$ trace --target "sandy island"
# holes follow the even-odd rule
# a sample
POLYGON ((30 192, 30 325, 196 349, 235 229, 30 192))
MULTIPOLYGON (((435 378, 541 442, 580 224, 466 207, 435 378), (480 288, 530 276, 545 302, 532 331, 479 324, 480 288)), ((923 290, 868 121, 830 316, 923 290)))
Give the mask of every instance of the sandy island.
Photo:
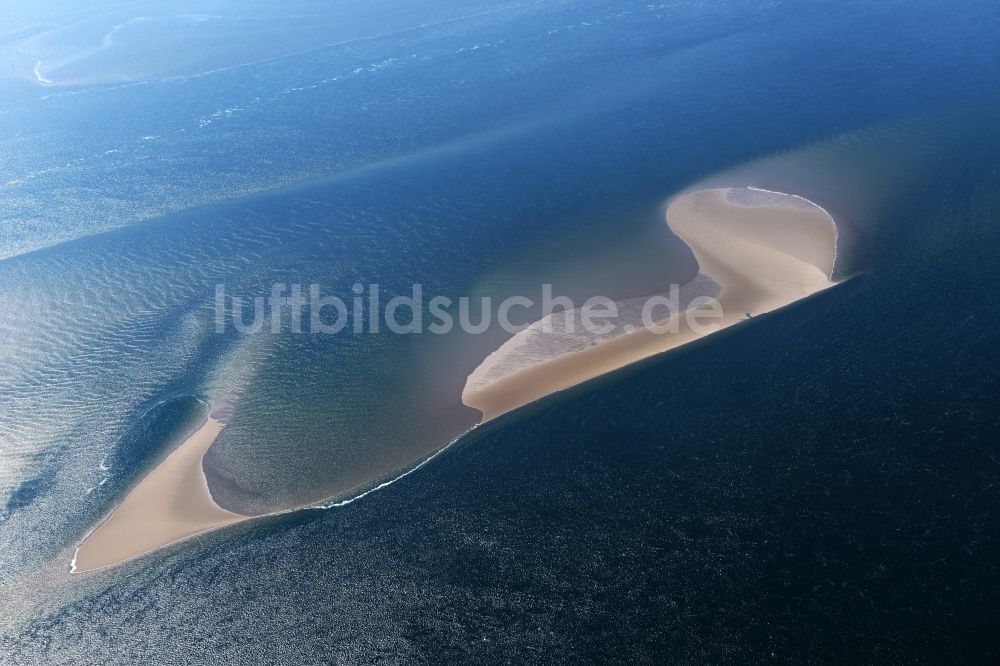
POLYGON ((90 571, 120 563, 159 548, 204 532, 249 519, 218 507, 211 497, 202 465, 203 456, 224 428, 224 423, 210 415, 203 425, 173 451, 132 490, 115 510, 85 539, 76 552, 71 569, 75 573, 90 571))
MULTIPOLYGON (((837 230, 833 220, 822 208, 799 197, 749 188, 701 190, 675 198, 667 209, 667 224, 693 251, 701 273, 686 289, 684 303, 704 294, 717 298, 724 316, 714 320, 719 330, 745 320, 748 312, 762 315, 829 287, 836 254, 837 230)), ((609 334, 565 336, 534 326, 518 334, 493 353, 469 377, 461 398, 466 405, 481 410, 484 422, 538 399, 648 357, 680 346, 705 335, 690 328, 681 312, 677 332, 663 333, 635 326, 635 303, 621 302, 622 310, 631 315, 609 334)), ((203 468, 203 457, 225 426, 223 413, 217 410, 138 484, 119 505, 78 547, 71 570, 80 573, 111 566, 204 532, 253 518, 223 510, 212 499, 203 468)))
MULTIPOLYGON (((702 275, 722 287, 717 299, 722 308, 722 318, 702 320, 718 324, 717 331, 746 320, 748 314, 757 315, 773 311, 833 285, 832 276, 836 255, 837 229, 832 217, 822 208, 798 196, 750 188, 724 188, 697 191, 677 197, 670 203, 666 215, 670 229, 691 248, 702 275)), ((675 332, 664 333, 637 326, 609 339, 581 340, 580 349, 545 359, 524 351, 525 347, 545 347, 544 339, 531 330, 517 334, 471 374, 463 392, 463 403, 482 411, 484 422, 546 396, 651 356, 686 344, 705 335, 690 328, 683 312, 678 314, 675 332), (514 354, 532 360, 528 363, 510 362, 514 354), (506 374, 496 372, 498 365, 508 367, 506 374), (534 334, 534 339, 517 340, 534 334)))

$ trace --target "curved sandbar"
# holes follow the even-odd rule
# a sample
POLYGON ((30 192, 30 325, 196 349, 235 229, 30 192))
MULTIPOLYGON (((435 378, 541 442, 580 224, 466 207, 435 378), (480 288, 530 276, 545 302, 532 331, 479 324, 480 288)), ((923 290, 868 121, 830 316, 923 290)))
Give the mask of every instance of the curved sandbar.
MULTIPOLYGON (((723 188, 698 191, 680 196, 670 203, 666 215, 669 228, 691 248, 702 274, 722 287, 718 300, 723 317, 710 320, 719 330, 745 320, 748 313, 755 315, 773 311, 833 285, 832 276, 836 255, 837 228, 828 212, 801 197, 751 188, 723 188)), ((504 345, 471 374, 462 397, 465 404, 482 411, 484 422, 546 396, 648 357, 686 344, 707 334, 693 329, 681 312, 672 332, 658 332, 644 327, 607 340, 595 340, 593 345, 521 367, 489 382, 483 380, 494 366, 504 363, 504 356, 520 346, 515 343, 504 345)))
MULTIPOLYGON (((831 280, 836 254, 837 231, 833 220, 823 209, 797 196, 746 188, 702 190, 676 198, 666 211, 669 227, 690 247, 702 273, 682 289, 682 309, 700 295, 717 297, 723 317, 711 320, 720 329, 744 321, 747 313, 760 314, 777 309, 835 284, 831 280)), ((588 337, 580 335, 568 340, 564 334, 557 342, 538 325, 521 332, 492 354, 469 377, 461 398, 466 405, 481 410, 484 422, 553 393, 694 340, 706 334, 692 329, 683 313, 678 314, 676 332, 663 333, 644 328, 630 330, 626 324, 635 321, 635 303, 622 301, 620 310, 631 314, 609 334, 588 337)), ((79 573, 111 566, 201 533, 254 518, 225 511, 212 499, 202 465, 204 455, 225 427, 223 410, 216 411, 141 481, 77 549, 71 571, 79 573)))
POLYGON ((132 490, 110 516, 89 535, 78 548, 71 568, 72 572, 87 572, 120 563, 159 548, 207 531, 246 520, 250 517, 229 512, 217 506, 211 497, 202 466, 203 457, 224 427, 224 423, 210 415, 205 424, 177 447, 132 490))

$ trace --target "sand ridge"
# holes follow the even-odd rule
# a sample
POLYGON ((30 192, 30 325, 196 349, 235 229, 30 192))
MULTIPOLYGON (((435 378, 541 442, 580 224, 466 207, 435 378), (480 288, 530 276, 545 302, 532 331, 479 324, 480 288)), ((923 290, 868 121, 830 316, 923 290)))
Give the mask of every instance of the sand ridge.
MULTIPOLYGON (((720 330, 746 320, 748 314, 757 315, 770 312, 834 285, 832 278, 837 248, 837 227, 831 216, 819 206, 798 196, 750 188, 719 188, 693 192, 678 197, 669 204, 666 214, 668 227, 692 250, 701 272, 722 287, 718 300, 724 316, 713 320, 720 330)), ((474 371, 463 395, 463 403, 481 411, 485 422, 540 398, 698 339, 705 334, 692 329, 683 315, 679 313, 676 332, 662 333, 645 328, 523 368, 483 386, 481 368, 474 371)), ((491 364, 502 362, 491 354, 491 364)))
MULTIPOLYGON (((667 210, 667 225, 689 246, 701 270, 699 291, 709 286, 722 308, 723 317, 712 320, 719 330, 746 320, 747 312, 756 315, 777 309, 834 285, 831 277, 836 257, 837 231, 834 221, 822 208, 800 197, 750 188, 722 188, 694 192, 674 198, 667 210)), ((108 567, 196 535, 254 518, 229 512, 218 506, 211 496, 203 468, 203 457, 224 428, 231 406, 214 410, 203 424, 137 484, 112 513, 85 538, 77 550, 70 570, 77 574, 108 567)), ((703 337, 706 333, 690 326, 681 312, 674 332, 662 333, 645 328, 590 340, 573 340, 569 348, 549 345, 537 327, 530 329, 527 345, 538 345, 537 354, 525 353, 524 340, 502 346, 471 374, 461 397, 466 405, 481 410, 484 422, 538 399, 703 337), (498 376, 494 369, 502 367, 505 354, 520 353, 531 362, 498 376)))
POLYGON ((75 573, 90 571, 120 563, 156 549, 207 531, 246 520, 251 518, 221 509, 212 499, 202 465, 204 455, 226 425, 213 414, 209 416, 202 426, 179 445, 132 490, 112 513, 86 537, 76 552, 71 569, 75 573))

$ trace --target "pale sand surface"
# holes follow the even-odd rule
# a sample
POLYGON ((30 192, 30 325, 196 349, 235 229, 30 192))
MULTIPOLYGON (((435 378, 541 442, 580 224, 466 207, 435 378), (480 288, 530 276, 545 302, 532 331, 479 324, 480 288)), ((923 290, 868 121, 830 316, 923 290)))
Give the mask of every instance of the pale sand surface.
MULTIPOLYGON (((674 199, 667 211, 667 224, 691 249, 702 272, 723 287, 718 299, 723 311, 723 318, 701 320, 718 324, 717 331, 745 320, 747 312, 756 315, 769 312, 834 285, 831 278, 836 256, 837 229, 833 220, 823 209, 797 196, 744 188, 725 188, 697 191, 674 199)), ((524 368, 484 385, 482 367, 472 374, 463 395, 463 403, 482 411, 484 422, 550 394, 703 337, 704 333, 693 330, 682 312, 675 332, 659 333, 645 328, 524 368)), ((499 363, 494 355, 489 364, 499 363)))
MULTIPOLYGON (((571 352, 578 352, 622 336, 643 326, 643 308, 649 297, 625 298, 614 303, 616 314, 613 318, 592 321, 605 330, 588 330, 582 306, 571 311, 559 310, 520 331, 487 356, 465 380, 463 394, 475 393, 496 381, 523 369, 547 362, 571 352)), ((699 275, 673 293, 675 306, 682 312, 696 307, 699 298, 717 298, 721 292, 721 286, 706 276, 699 275)), ((655 295, 670 300, 671 292, 655 295)))
POLYGON ((203 456, 224 428, 224 423, 210 416, 200 428, 174 450, 133 489, 111 515, 88 536, 77 550, 72 566, 72 572, 85 572, 116 564, 194 535, 250 518, 229 512, 217 506, 211 497, 202 467, 203 456))
MULTIPOLYGON (((741 188, 705 190, 683 195, 672 202, 667 211, 668 225, 692 250, 703 276, 722 290, 718 298, 725 316, 713 320, 721 329, 744 320, 747 312, 761 315, 829 287, 836 254, 836 225, 825 211, 801 198, 741 188)), ((225 426, 216 410, 200 428, 173 451, 128 494, 116 510, 81 543, 73 562, 73 572, 86 572, 110 566, 195 535, 253 518, 223 510, 212 499, 202 466, 203 457, 225 426)), ((539 354, 524 353, 523 345, 504 345, 471 375, 462 396, 464 403, 483 412, 483 422, 551 394, 699 338, 705 334, 691 329, 682 313, 675 333, 659 333, 643 328, 589 341, 573 340, 568 352, 537 337, 529 343, 539 345, 539 354), (516 367, 508 374, 494 378, 496 368, 508 348, 534 360, 526 367, 516 367), (545 354, 558 354, 545 361, 545 354)))

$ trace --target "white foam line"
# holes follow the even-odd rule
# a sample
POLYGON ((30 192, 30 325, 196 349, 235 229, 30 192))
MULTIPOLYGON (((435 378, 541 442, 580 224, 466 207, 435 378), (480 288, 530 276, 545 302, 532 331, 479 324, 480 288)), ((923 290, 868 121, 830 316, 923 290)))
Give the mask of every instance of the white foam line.
POLYGON ((833 282, 833 273, 835 272, 838 258, 838 253, 840 248, 839 237, 839 228, 831 213, 824 207, 813 201, 803 196, 756 187, 751 185, 747 185, 747 189, 760 192, 785 196, 789 196, 806 202, 822 211, 829 220, 833 228, 834 236, 834 251, 833 262, 831 272, 828 278, 833 282))
POLYGON ((44 77, 41 73, 40 69, 42 64, 41 60, 38 59, 33 71, 37 81, 43 84, 50 84, 55 83, 49 79, 44 77))
MULTIPOLYGON (((450 448, 463 437, 475 430, 480 424, 475 424, 411 468, 392 478, 379 484, 368 490, 344 500, 327 504, 315 503, 255 516, 247 516, 247 521, 258 519, 289 514, 305 510, 327 510, 345 506, 383 489, 412 474, 427 464, 432 460, 450 448)), ((125 560, 91 570, 85 573, 95 572, 111 568, 140 558, 157 551, 202 535, 229 527, 231 525, 222 525, 193 534, 163 545, 147 552, 129 558, 125 560)), ((70 566, 70 573, 77 574, 76 562, 80 547, 76 547, 70 566)))
MULTIPOLYGON (((415 472, 442 453, 446 451, 460 439, 477 428, 481 424, 476 424, 452 440, 446 445, 436 451, 413 467, 395 477, 380 484, 364 492, 357 495, 341 501, 328 504, 318 504, 301 507, 303 509, 323 510, 345 506, 388 486, 415 472)), ((300 509, 291 509, 293 510, 278 513, 289 513, 300 509)))

